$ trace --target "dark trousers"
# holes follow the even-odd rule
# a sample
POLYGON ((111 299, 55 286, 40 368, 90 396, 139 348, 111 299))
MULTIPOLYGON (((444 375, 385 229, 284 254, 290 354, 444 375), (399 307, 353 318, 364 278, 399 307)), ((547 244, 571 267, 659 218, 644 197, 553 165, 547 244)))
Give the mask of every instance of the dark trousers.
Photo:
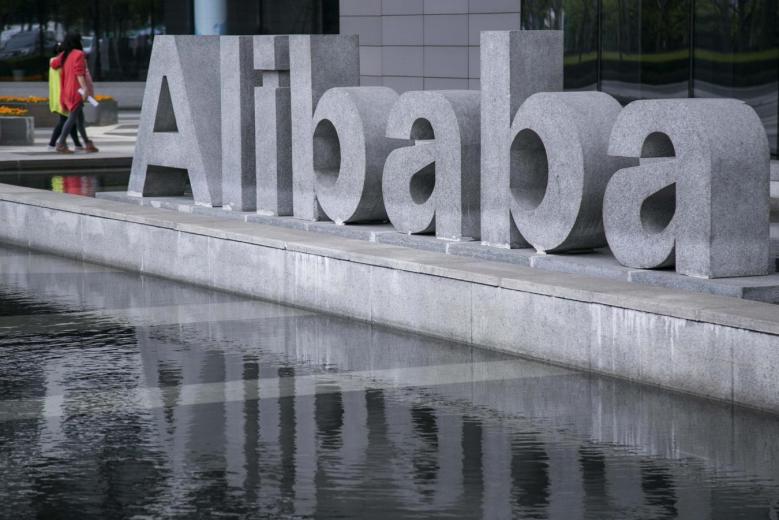
MULTIPOLYGON (((50 141, 50 146, 55 146, 62 132, 65 123, 68 117, 61 114, 60 113, 58 122, 53 131, 50 141)), ((80 147, 81 143, 78 136, 78 131, 75 125, 70 129, 70 135, 74 142, 75 146, 80 147)))
POLYGON ((67 136, 73 128, 77 128, 85 143, 89 143, 85 127, 83 111, 83 103, 70 112, 64 124, 58 143, 64 146, 67 136))

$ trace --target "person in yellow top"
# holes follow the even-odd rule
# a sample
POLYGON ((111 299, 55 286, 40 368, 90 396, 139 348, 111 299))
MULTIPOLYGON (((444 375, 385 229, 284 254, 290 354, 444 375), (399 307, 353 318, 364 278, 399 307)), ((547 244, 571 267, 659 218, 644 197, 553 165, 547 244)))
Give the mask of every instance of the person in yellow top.
MULTIPOLYGON (((50 111, 59 115, 59 120, 53 131, 49 145, 49 150, 55 150, 57 142, 61 134, 69 112, 62 107, 60 99, 61 87, 61 71, 50 67, 48 76, 49 84, 49 101, 50 111)), ((83 150, 83 147, 79 139, 77 125, 72 125, 70 132, 70 136, 72 137, 76 150, 83 150)), ((62 45, 58 42, 54 49, 53 59, 62 52, 62 45)))

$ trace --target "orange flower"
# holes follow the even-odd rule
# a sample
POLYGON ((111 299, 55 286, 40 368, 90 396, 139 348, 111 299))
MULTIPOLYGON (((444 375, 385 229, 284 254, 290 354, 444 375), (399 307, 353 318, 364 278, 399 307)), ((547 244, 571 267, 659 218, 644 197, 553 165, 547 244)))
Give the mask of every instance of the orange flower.
POLYGON ((0 106, 0 116, 23 116, 27 114, 28 110, 24 109, 5 106, 0 106))
POLYGON ((48 97, 42 97, 30 96, 26 97, 10 96, 0 96, 0 103, 44 103, 48 102, 48 97))

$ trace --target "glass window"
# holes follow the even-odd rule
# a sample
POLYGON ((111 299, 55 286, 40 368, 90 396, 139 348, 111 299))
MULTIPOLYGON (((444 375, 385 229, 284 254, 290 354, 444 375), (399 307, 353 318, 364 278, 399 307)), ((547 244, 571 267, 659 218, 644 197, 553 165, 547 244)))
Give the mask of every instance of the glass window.
POLYGON ((689 93, 690 65, 690 0, 602 0, 601 42, 602 46, 601 77, 601 88, 624 102, 645 98, 666 98, 687 97, 689 93))
POLYGON ((81 32, 91 72, 96 81, 140 81, 145 80, 154 34, 248 34, 337 33, 339 28, 338 0, 288 0, 283 2, 271 0, 113 0, 88 1, 82 0, 60 0, 56 2, 32 2, 21 0, 6 0, 0 3, 0 81, 41 81, 47 79, 48 63, 55 43, 62 40, 67 31, 81 32))
POLYGON ((598 2, 591 0, 523 0, 521 9, 522 17, 522 28, 531 30, 552 29, 564 29, 564 85, 566 90, 593 90, 597 88, 598 78, 598 2))
POLYGON ((765 125, 773 155, 777 153, 777 115, 779 111, 779 48, 777 41, 779 22, 779 2, 775 0, 743 0, 738 2, 718 0, 697 0, 695 6, 694 55, 694 95, 701 97, 731 97, 743 100, 755 109, 765 125))

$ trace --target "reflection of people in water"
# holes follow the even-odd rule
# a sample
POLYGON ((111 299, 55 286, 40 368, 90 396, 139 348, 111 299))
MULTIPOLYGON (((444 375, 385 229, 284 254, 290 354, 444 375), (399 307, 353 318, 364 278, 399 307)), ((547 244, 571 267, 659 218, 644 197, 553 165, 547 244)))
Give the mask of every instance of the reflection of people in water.
POLYGON ((51 179, 51 187, 52 191, 62 193, 92 197, 94 197, 98 183, 96 177, 92 176, 83 176, 72 175, 68 176, 53 176, 51 179))

